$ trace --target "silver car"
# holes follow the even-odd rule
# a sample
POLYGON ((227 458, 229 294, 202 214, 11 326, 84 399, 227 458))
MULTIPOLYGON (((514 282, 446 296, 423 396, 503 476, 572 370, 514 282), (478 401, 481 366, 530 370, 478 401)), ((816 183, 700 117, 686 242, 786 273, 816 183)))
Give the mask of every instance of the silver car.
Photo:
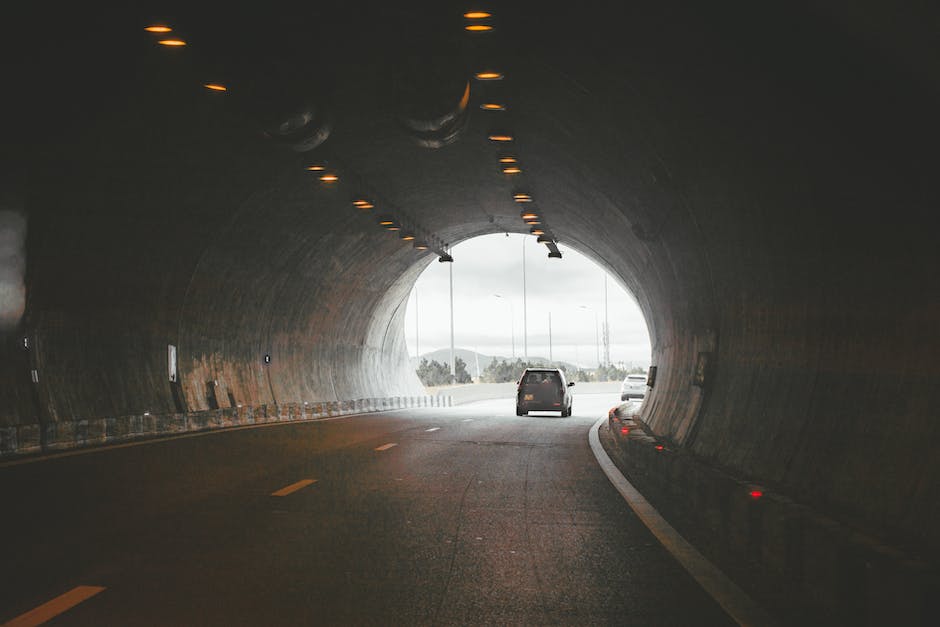
POLYGON ((621 400, 625 401, 632 398, 644 398, 647 385, 647 375, 643 374, 628 374, 624 380, 621 387, 621 400))

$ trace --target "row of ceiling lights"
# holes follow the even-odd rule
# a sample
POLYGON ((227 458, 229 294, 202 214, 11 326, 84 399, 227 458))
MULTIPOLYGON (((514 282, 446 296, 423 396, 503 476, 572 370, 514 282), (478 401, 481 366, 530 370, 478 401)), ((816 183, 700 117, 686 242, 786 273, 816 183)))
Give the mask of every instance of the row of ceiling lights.
MULTIPOLYGON (((555 238, 534 204, 532 194, 517 186, 513 192, 513 201, 526 207, 520 212, 520 218, 529 228, 529 232, 549 248, 549 258, 561 258, 555 238)), ((520 178, 523 172, 519 158, 514 149, 516 139, 511 132, 493 130, 488 135, 489 141, 502 147, 498 157, 498 163, 501 173, 512 180, 520 178)), ((494 29, 491 20, 492 14, 486 11, 469 11, 462 14, 467 21, 464 27, 467 31, 474 33, 490 32, 494 29)), ((473 78, 483 83, 488 83, 505 80, 502 72, 491 69, 485 69, 475 73, 473 78)), ((508 109, 504 102, 486 100, 479 106, 482 110, 492 112, 504 112, 508 109)))
MULTIPOLYGON (((376 221, 379 226, 388 231, 398 233, 399 239, 405 242, 410 242, 414 249, 421 251, 430 250, 437 254, 440 262, 452 262, 453 258, 447 250, 447 245, 421 227, 412 219, 404 215, 402 211, 397 211, 394 215, 390 213, 381 213, 376 216, 376 221)), ((325 163, 319 162, 306 165, 306 169, 317 174, 320 181, 325 185, 331 186, 339 182, 340 178, 336 171, 327 167, 325 163)), ((354 195, 351 201, 353 207, 364 212, 372 212, 378 203, 372 196, 360 195, 354 195)))
MULTIPOLYGON (((415 225, 414 221, 407 218, 400 219, 388 214, 382 214, 376 218, 378 225, 389 231, 398 232, 402 241, 411 242, 413 247, 420 251, 431 250, 438 255, 441 262, 452 262, 453 258, 447 249, 447 245, 423 229, 415 225)), ((151 24, 143 30, 156 36, 156 43, 167 48, 181 48, 187 45, 186 40, 174 34, 173 28, 165 24, 151 24)), ((328 169, 325 163, 313 163, 305 166, 306 170, 316 173, 321 183, 331 185, 338 183, 340 178, 336 171, 328 169)), ((357 197, 352 200, 352 206, 362 211, 372 211, 375 207, 375 203, 363 197, 357 197)), ((218 82, 203 83, 204 88, 213 92, 228 92, 228 86, 218 82)), ((488 17, 489 13, 479 12, 480 17, 488 17)))

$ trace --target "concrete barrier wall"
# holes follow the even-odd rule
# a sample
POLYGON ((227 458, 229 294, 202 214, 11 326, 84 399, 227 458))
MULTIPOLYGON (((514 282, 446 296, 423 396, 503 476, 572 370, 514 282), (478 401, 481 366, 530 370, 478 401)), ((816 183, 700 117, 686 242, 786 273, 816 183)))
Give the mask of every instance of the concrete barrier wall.
MULTIPOLYGON (((514 398, 517 388, 514 382, 506 383, 486 383, 445 386, 439 386, 426 388, 429 394, 443 394, 451 397, 455 405, 484 400, 503 398, 510 399, 514 398)), ((621 382, 598 382, 576 383, 573 392, 576 398, 578 394, 619 393, 621 382)))
POLYGON ((0 427, 0 459, 19 455, 32 454, 111 444, 143 438, 162 437, 185 433, 271 423, 317 420, 332 417, 420 407, 448 407, 453 404, 450 396, 442 395, 371 398, 337 401, 248 406, 194 412, 183 414, 146 414, 107 418, 57 422, 46 424, 44 429, 37 424, 31 424, 0 427))
POLYGON ((632 483, 671 521, 679 521, 680 532, 689 531, 711 549, 721 568, 758 578, 749 583, 765 590, 784 591, 786 598, 804 606, 790 617, 811 618, 815 624, 878 625, 940 625, 940 613, 934 600, 940 592, 940 574, 923 558, 892 545, 892 538, 874 538, 848 523, 839 521, 785 495, 733 475, 655 437, 639 420, 637 405, 625 405, 609 414, 607 430, 602 429, 602 441, 612 458, 632 483))

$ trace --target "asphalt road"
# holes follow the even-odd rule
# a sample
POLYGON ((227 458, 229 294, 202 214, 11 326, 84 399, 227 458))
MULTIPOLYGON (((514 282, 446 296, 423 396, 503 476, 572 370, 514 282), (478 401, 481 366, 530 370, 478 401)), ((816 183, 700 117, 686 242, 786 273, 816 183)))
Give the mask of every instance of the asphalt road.
POLYGON ((279 425, 162 441, 15 466, 0 466, 2 583, 0 590, 0 624, 82 585, 103 587, 55 619, 55 625, 731 625, 731 621, 656 541, 625 504, 598 467, 587 442, 588 427, 618 401, 615 395, 576 395, 574 417, 549 414, 515 417, 513 400, 487 401, 454 408, 425 408, 302 424, 279 425))

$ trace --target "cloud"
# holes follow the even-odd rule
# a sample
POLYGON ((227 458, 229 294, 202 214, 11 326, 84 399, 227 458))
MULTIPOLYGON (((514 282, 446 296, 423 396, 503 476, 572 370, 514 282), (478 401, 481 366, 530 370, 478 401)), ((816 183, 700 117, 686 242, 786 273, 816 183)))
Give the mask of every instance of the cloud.
MULTIPOLYGON (((416 283, 419 328, 415 328, 414 293, 410 299, 406 321, 406 337, 410 350, 414 353, 417 334, 420 353, 450 346, 449 273, 453 272, 455 344, 489 354, 511 355, 514 336, 517 356, 524 352, 524 326, 531 356, 549 356, 549 313, 551 317, 552 352, 554 357, 590 365, 596 361, 597 345, 602 343, 601 328, 605 318, 604 289, 606 272, 592 261, 573 250, 567 250, 562 260, 548 260, 546 249, 529 237, 497 235, 489 235, 466 241, 454 247, 454 264, 431 264, 416 283), (526 297, 523 301, 523 245, 526 251, 525 286, 526 297)), ((644 318, 630 295, 612 277, 607 279, 607 316, 610 326, 612 361, 633 361, 649 363, 649 340, 644 318)))
POLYGON ((26 293, 24 279, 26 264, 25 252, 26 220, 20 213, 7 210, 0 210, 0 328, 5 329, 14 328, 19 322, 25 308, 26 293))

